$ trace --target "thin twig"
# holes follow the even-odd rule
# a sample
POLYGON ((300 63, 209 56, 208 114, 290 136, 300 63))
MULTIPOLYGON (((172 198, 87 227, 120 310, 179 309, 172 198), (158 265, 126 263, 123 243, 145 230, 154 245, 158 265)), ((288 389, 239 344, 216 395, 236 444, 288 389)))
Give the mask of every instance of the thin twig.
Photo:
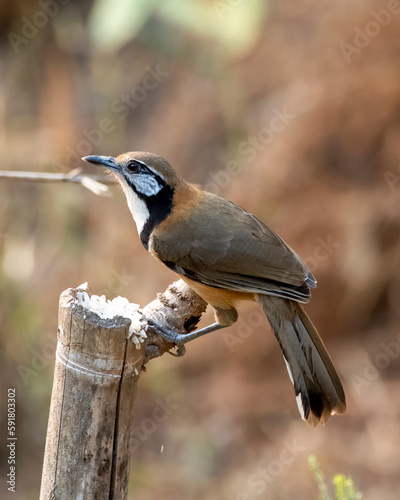
POLYGON ((13 181, 44 182, 68 182, 79 183, 96 194, 103 196, 109 196, 108 187, 104 184, 111 184, 113 183, 112 179, 105 176, 95 175, 80 175, 81 169, 77 168, 68 173, 31 172, 15 171, 0 171, 0 179, 13 180, 13 181))
POLYGON ((81 183, 83 178, 89 178, 97 182, 101 182, 105 184, 111 184, 114 182, 105 176, 95 175, 77 175, 71 176, 70 173, 62 173, 34 172, 12 171, 0 171, 0 178, 21 181, 46 182, 74 182, 81 183))

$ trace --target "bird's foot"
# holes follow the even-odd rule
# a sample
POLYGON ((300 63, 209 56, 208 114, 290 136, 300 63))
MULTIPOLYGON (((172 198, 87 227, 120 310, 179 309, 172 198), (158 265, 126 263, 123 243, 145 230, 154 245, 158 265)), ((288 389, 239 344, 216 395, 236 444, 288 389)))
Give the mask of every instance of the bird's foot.
POLYGON ((162 327, 153 321, 149 320, 149 322, 158 333, 162 337, 168 342, 176 344, 177 348, 177 353, 169 353, 172 355, 180 357, 184 355, 186 351, 184 344, 204 335, 211 332, 224 328, 224 327, 217 322, 213 324, 190 333, 186 334, 181 334, 174 332, 174 331, 164 327, 162 327))
POLYGON ((170 329, 161 326, 152 320, 148 320, 149 324, 156 330, 158 334, 168 342, 176 344, 177 352, 175 353, 168 351, 172 356, 181 357, 186 353, 186 349, 184 345, 187 341, 184 334, 179 334, 170 329))

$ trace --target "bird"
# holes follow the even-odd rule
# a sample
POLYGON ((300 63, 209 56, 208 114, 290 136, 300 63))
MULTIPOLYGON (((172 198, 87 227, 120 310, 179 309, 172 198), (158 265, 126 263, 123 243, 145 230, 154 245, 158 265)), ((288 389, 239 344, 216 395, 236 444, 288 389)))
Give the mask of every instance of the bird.
POLYGON ((301 417, 312 427, 326 423, 331 415, 344 413, 346 409, 345 393, 339 377, 321 338, 301 304, 310 301, 310 288, 316 288, 316 280, 300 257, 271 229, 258 218, 231 201, 212 193, 200 189, 185 181, 163 157, 147 152, 127 152, 116 157, 91 155, 81 158, 87 162, 104 167, 114 174, 124 193, 143 247, 157 260, 179 275, 189 286, 213 308, 215 319, 213 324, 186 334, 180 334, 160 327, 160 333, 166 340, 179 346, 178 352, 183 353, 184 344, 206 334, 233 325, 238 319, 237 304, 242 301, 253 301, 260 305, 280 345, 290 378, 294 386, 297 404, 301 417))

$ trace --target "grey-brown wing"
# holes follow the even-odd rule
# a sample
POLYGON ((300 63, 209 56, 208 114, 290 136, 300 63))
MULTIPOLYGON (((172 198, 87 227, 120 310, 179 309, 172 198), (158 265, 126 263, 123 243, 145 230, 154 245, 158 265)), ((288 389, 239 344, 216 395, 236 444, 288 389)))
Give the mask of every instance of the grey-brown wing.
POLYGON ((153 250, 166 265, 178 273, 211 286, 246 292, 276 295, 304 302, 309 300, 309 286, 314 287, 316 282, 304 263, 292 249, 273 231, 254 216, 233 203, 219 197, 208 194, 201 206, 192 215, 190 220, 184 219, 171 231, 161 237, 156 233, 152 244, 153 250))

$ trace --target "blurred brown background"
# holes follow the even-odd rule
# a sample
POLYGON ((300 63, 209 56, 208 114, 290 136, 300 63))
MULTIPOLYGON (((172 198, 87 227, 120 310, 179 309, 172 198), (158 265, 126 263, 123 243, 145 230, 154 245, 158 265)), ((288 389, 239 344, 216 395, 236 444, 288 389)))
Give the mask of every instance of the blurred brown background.
MULTIPOLYGON (((278 344, 255 306, 241 306, 241 321, 228 330, 195 341, 181 360, 166 356, 151 363, 141 380, 134 438, 135 455, 130 488, 132 497, 144 499, 315 499, 319 496, 307 465, 308 454, 316 454, 329 481, 338 472, 351 475, 366 499, 397 500, 400 489, 400 330, 399 326, 400 178, 400 1, 371 2, 196 0, 154 1, 2 0, 0 7, 0 150, 2 170, 66 172, 80 165, 88 173, 103 173, 78 159, 87 154, 115 155, 130 150, 148 150, 165 156, 187 180, 230 198, 268 223, 302 256, 320 283, 307 309, 321 333, 345 385, 348 402, 347 415, 333 418, 325 428, 309 429, 300 418, 278 344), (161 405, 166 417, 162 422, 154 422, 153 411, 161 405)), ((17 387, 17 499, 36 499, 38 495, 54 363, 58 299, 60 291, 88 280, 94 293, 125 297, 144 306, 176 278, 143 251, 123 195, 112 187, 113 198, 101 198, 79 185, 18 183, 0 180, 0 428, 6 433, 5 407, 7 387, 17 387)), ((1 440, 2 471, 1 498, 8 498, 4 475, 7 471, 5 440, 1 440)))

